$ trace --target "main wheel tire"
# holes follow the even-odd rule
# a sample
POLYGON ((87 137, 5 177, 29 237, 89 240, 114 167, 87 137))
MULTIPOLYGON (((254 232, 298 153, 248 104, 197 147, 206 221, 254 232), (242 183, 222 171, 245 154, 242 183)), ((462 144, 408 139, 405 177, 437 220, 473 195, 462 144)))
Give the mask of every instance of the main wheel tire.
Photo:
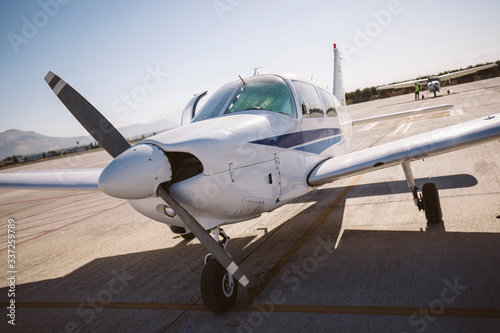
POLYGON ((191 240, 195 238, 195 237, 193 233, 186 233, 188 234, 183 234, 181 235, 184 240, 191 240))
POLYGON ((229 274, 217 260, 210 258, 204 268, 201 281, 201 292, 203 301, 206 307, 211 311, 222 314, 230 310, 234 305, 236 301, 238 289, 238 283, 236 279, 233 279, 233 283, 231 285, 229 278, 229 274))
POLYGON ((429 223, 437 223, 442 222, 442 213, 438 191, 437 186, 433 183, 425 183, 422 189, 423 201, 424 209, 426 218, 429 223))

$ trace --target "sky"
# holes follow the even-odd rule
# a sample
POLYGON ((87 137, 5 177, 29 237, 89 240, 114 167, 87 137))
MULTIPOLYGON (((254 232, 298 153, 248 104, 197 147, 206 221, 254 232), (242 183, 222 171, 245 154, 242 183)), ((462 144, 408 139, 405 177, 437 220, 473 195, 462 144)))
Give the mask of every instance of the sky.
POLYGON ((179 123, 183 107, 194 94, 208 90, 209 95, 225 83, 252 75, 254 67, 263 67, 261 73, 295 73, 331 90, 333 77, 333 61, 332 44, 336 42, 343 55, 343 70, 346 91, 404 80, 500 59, 500 2, 496 0, 463 1, 459 0, 425 1, 404 0, 348 1, 239 0, 145 1, 48 0, 28 1, 3 0, 0 4, 0 27, 1 31, 0 132, 10 129, 33 131, 50 136, 78 136, 87 134, 53 93, 43 79, 49 70, 54 72, 86 98, 117 127, 166 119, 179 123))

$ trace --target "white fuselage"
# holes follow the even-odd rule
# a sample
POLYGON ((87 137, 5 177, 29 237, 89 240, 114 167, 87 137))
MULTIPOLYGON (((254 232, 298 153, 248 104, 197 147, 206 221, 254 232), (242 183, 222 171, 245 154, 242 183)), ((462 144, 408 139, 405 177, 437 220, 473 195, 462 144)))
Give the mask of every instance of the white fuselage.
MULTIPOLYGON (((221 114, 201 121, 196 121, 185 126, 179 127, 142 141, 138 144, 155 145, 165 152, 189 154, 197 158, 202 165, 203 171, 180 181, 174 181, 170 187, 171 194, 208 230, 220 225, 247 220, 274 209, 316 188, 307 184, 307 176, 314 166, 326 159, 347 153, 351 131, 351 120, 335 97, 328 93, 335 107, 334 116, 326 112, 314 114, 302 110, 314 102, 308 100, 295 89, 295 85, 305 85, 309 89, 312 84, 301 80, 291 80, 282 76, 276 76, 284 81, 290 90, 296 116, 271 111, 257 110, 247 110, 223 115, 224 109, 232 107, 232 94, 220 109, 221 114)), ((143 214, 155 220, 175 226, 183 227, 182 221, 177 217, 169 217, 165 212, 165 203, 161 198, 153 197, 139 200, 129 200, 133 207, 143 214)), ((235 95, 245 91, 246 87, 238 87, 235 95)), ((327 99, 324 89, 321 93, 327 99)), ((317 92, 321 89, 314 86, 317 92)))
POLYGON ((441 88, 441 83, 439 79, 429 79, 428 82, 428 91, 431 92, 439 92, 441 88))

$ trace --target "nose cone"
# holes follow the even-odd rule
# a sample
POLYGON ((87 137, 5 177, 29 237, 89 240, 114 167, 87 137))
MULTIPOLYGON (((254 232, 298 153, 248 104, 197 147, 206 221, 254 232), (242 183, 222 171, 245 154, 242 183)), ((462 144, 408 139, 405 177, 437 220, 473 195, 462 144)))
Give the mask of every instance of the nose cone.
POLYGON ((171 180, 172 175, 170 162, 165 154, 159 147, 149 144, 141 144, 130 148, 115 158, 103 171, 100 176, 98 183, 99 189, 110 196, 126 199, 141 199, 156 196, 156 190, 161 183, 171 180))

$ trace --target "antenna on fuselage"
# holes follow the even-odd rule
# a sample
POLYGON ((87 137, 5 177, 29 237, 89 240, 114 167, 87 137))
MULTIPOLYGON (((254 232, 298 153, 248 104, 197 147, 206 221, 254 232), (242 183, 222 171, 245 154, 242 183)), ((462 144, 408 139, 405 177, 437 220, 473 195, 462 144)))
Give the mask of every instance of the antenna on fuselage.
POLYGON ((260 74, 258 71, 260 69, 265 67, 257 67, 253 69, 255 70, 254 71, 253 76, 260 74))

